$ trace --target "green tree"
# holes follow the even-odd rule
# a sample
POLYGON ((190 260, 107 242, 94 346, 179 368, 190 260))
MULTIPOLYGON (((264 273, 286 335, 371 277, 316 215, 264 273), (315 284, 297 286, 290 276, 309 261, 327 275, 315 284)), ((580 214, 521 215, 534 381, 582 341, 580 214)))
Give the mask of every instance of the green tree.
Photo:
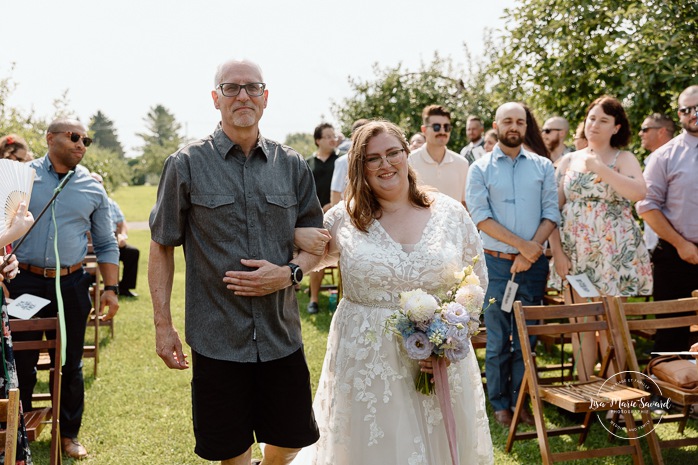
POLYGON ((509 25, 502 39, 491 43, 491 65, 487 74, 496 78, 493 87, 499 100, 523 100, 536 109, 541 116, 562 115, 569 119, 573 127, 584 118, 586 107, 596 98, 604 94, 614 95, 624 103, 633 128, 637 128, 649 113, 658 112, 675 115, 675 104, 678 94, 686 87, 697 82, 698 69, 698 2, 682 0, 646 0, 640 3, 617 0, 522 0, 517 7, 505 13, 509 25))
POLYGON ((0 79, 0 135, 5 135, 13 133, 23 137, 27 142, 31 150, 35 156, 43 156, 46 151, 45 133, 48 126, 46 120, 37 116, 34 111, 26 111, 13 107, 7 106, 7 101, 16 88, 16 84, 11 76, 14 66, 13 64, 10 69, 10 75, 0 79))
POLYGON ((129 183, 132 177, 131 170, 127 163, 126 159, 114 151, 103 147, 94 142, 87 150, 81 164, 91 171, 99 174, 103 177, 105 189, 110 193, 114 192, 118 187, 125 183, 129 183))
POLYGON ((147 181, 155 181, 161 173, 165 159, 179 148, 184 141, 179 133, 182 127, 180 123, 176 121, 175 117, 165 106, 157 105, 151 108, 144 120, 147 132, 136 134, 145 142, 141 148, 142 154, 134 165, 134 183, 141 184, 147 181))
POLYGON ((344 133, 348 135, 353 122, 360 118, 383 118, 395 123, 404 129, 408 138, 413 133, 419 131, 422 123, 421 114, 423 107, 432 104, 441 104, 449 110, 454 127, 449 144, 452 150, 458 151, 468 143, 465 130, 467 115, 476 114, 482 118, 487 126, 492 119, 494 106, 486 90, 482 64, 472 60, 466 47, 466 65, 461 68, 454 64, 451 58, 443 58, 436 53, 430 64, 422 63, 417 71, 406 70, 401 63, 393 67, 380 68, 378 64, 374 65, 375 78, 371 80, 361 80, 350 77, 349 82, 353 96, 332 105, 332 111, 340 122, 344 133))
POLYGON ((92 135, 93 140, 101 147, 113 151, 120 157, 124 157, 125 153, 123 147, 118 138, 114 124, 100 109, 90 119, 89 129, 92 135))
POLYGON ((317 148, 312 134, 306 133, 291 133, 286 136, 284 144, 290 146, 305 158, 309 157, 317 148))

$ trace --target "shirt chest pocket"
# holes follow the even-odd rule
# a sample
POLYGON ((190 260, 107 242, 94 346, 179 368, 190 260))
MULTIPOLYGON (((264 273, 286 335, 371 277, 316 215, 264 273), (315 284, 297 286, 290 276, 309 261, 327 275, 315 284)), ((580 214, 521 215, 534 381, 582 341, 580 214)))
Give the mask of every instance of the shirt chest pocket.
POLYGON ((280 237, 293 237, 293 232, 297 220, 298 210, 298 202, 295 195, 283 194, 266 194, 267 209, 263 216, 263 220, 268 232, 277 232, 280 237))
POLYGON ((235 224, 236 207, 235 196, 228 194, 191 194, 191 201, 192 206, 190 214, 191 220, 213 237, 219 240, 223 240, 230 235, 232 231, 231 224, 235 224))

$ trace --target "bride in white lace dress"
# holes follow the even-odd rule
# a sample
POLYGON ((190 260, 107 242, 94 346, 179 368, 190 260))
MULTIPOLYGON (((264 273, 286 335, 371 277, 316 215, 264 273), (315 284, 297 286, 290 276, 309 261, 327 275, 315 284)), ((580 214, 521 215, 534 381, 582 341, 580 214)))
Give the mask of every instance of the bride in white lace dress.
MULTIPOLYGON (((398 308, 400 292, 420 288, 431 293, 444 292, 457 283, 454 274, 479 256, 474 268, 484 288, 487 284, 487 274, 479 235, 463 205, 442 194, 423 192, 416 187, 415 176, 407 164, 407 144, 399 128, 389 122, 377 121, 361 127, 354 136, 349 169, 348 210, 342 202, 326 213, 325 226, 331 233, 328 262, 339 260, 344 294, 333 318, 328 338, 327 351, 314 403, 314 411, 320 430, 320 440, 313 446, 311 463, 318 465, 367 465, 371 464, 442 465, 451 464, 448 441, 438 398, 418 393, 414 383, 419 370, 431 370, 431 360, 416 362, 408 358, 399 338, 384 329, 386 318, 398 308)), ((459 454, 461 464, 493 463, 493 453, 479 369, 471 346, 467 359, 450 365, 448 372, 459 454)))

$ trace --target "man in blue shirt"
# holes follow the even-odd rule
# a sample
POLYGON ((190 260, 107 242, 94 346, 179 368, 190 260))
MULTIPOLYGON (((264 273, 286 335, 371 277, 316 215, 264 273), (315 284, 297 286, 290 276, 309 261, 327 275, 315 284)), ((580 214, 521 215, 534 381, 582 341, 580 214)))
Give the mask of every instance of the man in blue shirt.
MULTIPOLYGON (((60 275, 61 290, 66 328, 66 356, 62 372, 61 403, 61 442, 64 454, 79 459, 87 456, 87 451, 77 440, 84 408, 84 383, 82 369, 82 358, 87 318, 92 306, 89 293, 91 275, 83 270, 82 264, 88 248, 87 232, 91 233, 92 241, 105 285, 100 304, 100 314, 108 307, 108 312, 103 319, 111 319, 118 311, 118 246, 112 230, 107 196, 100 184, 91 177, 87 169, 79 165, 91 141, 83 124, 72 119, 58 119, 49 124, 46 136, 48 155, 30 162, 36 173, 29 209, 36 217, 52 196, 55 189, 70 170, 76 171, 54 202, 56 228, 50 210, 38 221, 16 254, 21 272, 8 286, 12 299, 27 293, 45 298, 52 301, 38 313, 38 317, 56 317, 58 310, 54 280, 60 275), (55 240, 58 248, 58 264, 54 246, 55 240)), ((36 366, 39 352, 23 351, 15 354, 24 412, 32 409, 31 399, 36 380, 36 366)), ((21 339, 18 333, 14 340, 21 339)))
MULTIPOLYGON (((479 159, 471 166, 467 183, 466 201, 472 218, 481 232, 489 278, 486 300, 493 298, 497 301, 485 311, 485 324, 487 328, 486 367, 488 395, 494 409, 497 422, 508 427, 512 420, 511 410, 515 407, 524 371, 524 364, 513 312, 502 310, 501 306, 507 282, 512 279, 519 285, 514 300, 520 300, 525 305, 540 305, 544 294, 549 262, 544 254, 543 244, 560 220, 553 164, 548 159, 522 149, 526 128, 526 112, 520 104, 509 102, 498 108, 493 126, 500 139, 493 151, 479 159)), ((532 415, 525 409, 521 420, 533 425, 532 415)))

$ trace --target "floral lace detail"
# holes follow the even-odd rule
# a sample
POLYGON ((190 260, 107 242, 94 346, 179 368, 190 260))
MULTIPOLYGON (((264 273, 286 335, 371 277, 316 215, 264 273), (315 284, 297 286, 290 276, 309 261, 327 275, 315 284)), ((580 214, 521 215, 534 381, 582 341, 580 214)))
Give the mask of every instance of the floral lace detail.
MULTIPOLYGON (((414 381, 419 369, 418 364, 407 357, 400 341, 384 329, 386 319, 398 305, 400 292, 420 288, 431 293, 443 292, 456 283, 453 273, 472 263, 472 257, 480 257, 474 268, 484 287, 488 284, 485 261, 477 232, 465 209, 449 197, 436 194, 429 219, 418 242, 409 253, 392 239, 376 220, 366 233, 359 232, 350 222, 342 202, 326 213, 325 226, 331 231, 338 249, 344 296, 335 313, 329 333, 327 351, 314 405, 321 436, 315 447, 314 464, 338 465, 364 463, 406 463, 412 465, 445 465, 450 459, 443 418, 436 396, 424 396, 415 390, 414 381)), ((492 452, 479 369, 472 350, 467 359, 449 367, 449 379, 462 463, 493 463, 492 452)))

